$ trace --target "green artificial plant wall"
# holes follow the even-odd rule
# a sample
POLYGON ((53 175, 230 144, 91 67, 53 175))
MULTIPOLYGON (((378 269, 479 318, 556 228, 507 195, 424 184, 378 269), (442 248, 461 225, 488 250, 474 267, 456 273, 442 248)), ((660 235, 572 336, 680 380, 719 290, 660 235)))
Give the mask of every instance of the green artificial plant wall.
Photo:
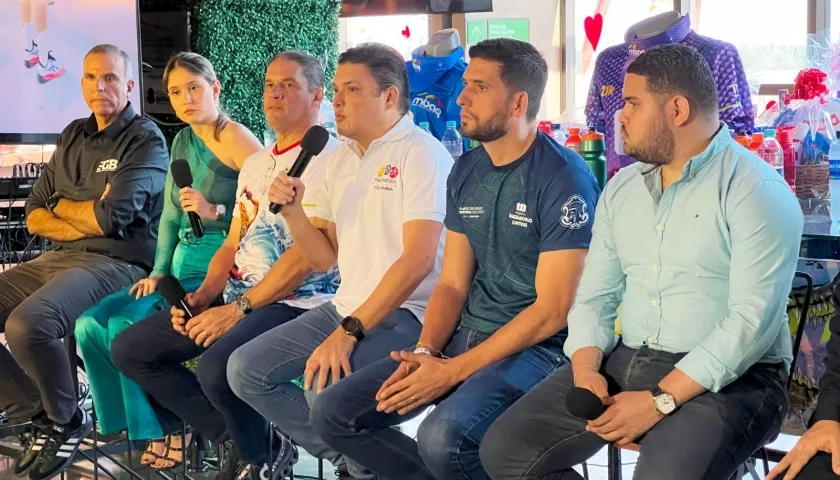
POLYGON ((339 30, 338 19, 340 0, 141 0, 141 11, 188 10, 192 12, 192 43, 194 51, 207 57, 213 64, 222 87, 222 105, 233 119, 245 125, 262 141, 265 128, 262 100, 264 72, 269 61, 276 52, 293 49, 302 50, 320 59, 326 67, 327 85, 331 80, 337 64, 339 30))

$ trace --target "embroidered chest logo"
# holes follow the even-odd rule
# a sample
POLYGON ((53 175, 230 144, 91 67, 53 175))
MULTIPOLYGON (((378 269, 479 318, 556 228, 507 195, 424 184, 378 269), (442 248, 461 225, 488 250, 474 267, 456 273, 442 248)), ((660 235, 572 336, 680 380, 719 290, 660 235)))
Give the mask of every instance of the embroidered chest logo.
POLYGON ((458 210, 459 214, 462 218, 475 219, 479 218, 484 215, 484 206, 461 206, 458 210))
POLYGON ((560 218, 560 222, 563 226, 574 230, 579 229, 587 224, 590 218, 587 208, 587 204, 580 195, 573 195, 562 205, 562 217, 560 218))
POLYGON ((96 173, 105 172, 116 171, 118 164, 118 159, 107 159, 109 160, 104 160, 100 162, 96 170, 96 173))
POLYGON ((527 205, 522 202, 518 202, 515 206, 515 212, 508 215, 511 220, 511 224, 515 226, 524 227, 529 227, 533 223, 533 219, 526 215, 527 211, 527 205))
POLYGON ((395 188, 397 183, 397 179, 399 175, 399 169, 395 166, 389 164, 378 169, 376 176, 373 180, 374 190, 380 190, 393 191, 395 188))

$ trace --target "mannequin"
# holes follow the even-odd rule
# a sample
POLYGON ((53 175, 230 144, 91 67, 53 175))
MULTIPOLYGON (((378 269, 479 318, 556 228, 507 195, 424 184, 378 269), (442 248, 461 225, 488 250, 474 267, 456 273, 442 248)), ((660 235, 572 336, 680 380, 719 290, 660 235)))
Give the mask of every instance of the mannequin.
POLYGON ((458 31, 454 29, 446 29, 432 34, 426 45, 412 51, 412 60, 406 64, 410 87, 411 110, 415 124, 428 121, 432 135, 439 139, 444 135, 447 121, 456 121, 460 128, 460 106, 455 102, 463 89, 462 79, 467 65, 464 59, 464 52, 458 31))
POLYGON ((622 91, 625 71, 628 65, 646 50, 662 44, 680 43, 694 47, 704 56, 712 69, 718 88, 720 119, 733 130, 751 130, 754 125, 754 115, 749 87, 737 49, 729 43, 696 34, 690 27, 690 18, 672 10, 649 18, 630 27, 625 34, 625 43, 604 49, 597 57, 585 111, 587 123, 605 133, 608 178, 619 169, 636 161, 623 153, 618 117, 623 106, 622 91))

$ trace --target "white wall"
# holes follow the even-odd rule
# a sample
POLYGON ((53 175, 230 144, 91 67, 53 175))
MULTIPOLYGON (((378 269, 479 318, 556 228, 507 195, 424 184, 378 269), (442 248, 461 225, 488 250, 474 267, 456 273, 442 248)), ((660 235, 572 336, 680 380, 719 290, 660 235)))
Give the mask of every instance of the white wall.
POLYGON ((530 42, 543 53, 547 61, 549 77, 538 120, 558 120, 562 113, 561 106, 561 97, 564 87, 561 78, 562 65, 561 24, 560 11, 562 0, 494 0, 494 13, 474 13, 465 15, 467 20, 476 19, 499 19, 503 18, 518 19, 528 19, 530 24, 530 42))

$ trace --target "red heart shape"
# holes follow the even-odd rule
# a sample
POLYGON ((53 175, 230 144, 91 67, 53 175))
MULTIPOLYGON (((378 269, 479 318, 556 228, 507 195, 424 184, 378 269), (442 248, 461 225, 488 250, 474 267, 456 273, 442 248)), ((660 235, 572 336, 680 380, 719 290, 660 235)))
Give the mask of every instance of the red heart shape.
POLYGON ((401 32, 403 36, 407 39, 409 39, 411 35, 411 34, 409 26, 406 26, 404 30, 401 32))
POLYGON ((602 33, 603 23, 603 19, 602 14, 598 13, 591 17, 586 17, 584 21, 584 28, 586 36, 593 48, 593 50, 596 50, 602 33))

